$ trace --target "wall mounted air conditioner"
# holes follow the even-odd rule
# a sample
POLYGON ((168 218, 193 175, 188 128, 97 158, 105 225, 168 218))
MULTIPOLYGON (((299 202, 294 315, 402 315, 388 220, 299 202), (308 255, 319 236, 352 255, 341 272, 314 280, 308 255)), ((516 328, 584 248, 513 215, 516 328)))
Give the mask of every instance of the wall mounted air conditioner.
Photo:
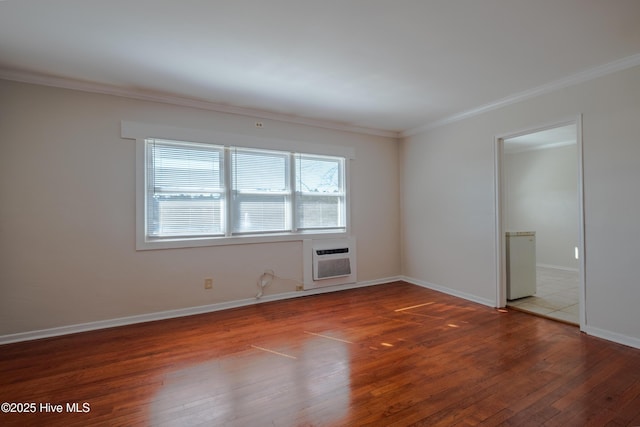
POLYGON ((347 245, 337 248, 324 249, 314 248, 312 256, 313 260, 313 280, 323 280, 351 275, 350 249, 347 245))
POLYGON ((303 243, 304 259, 304 289, 311 289, 319 287, 340 285, 356 282, 356 260, 355 251, 356 247, 354 238, 346 238, 342 239, 305 240, 303 243))

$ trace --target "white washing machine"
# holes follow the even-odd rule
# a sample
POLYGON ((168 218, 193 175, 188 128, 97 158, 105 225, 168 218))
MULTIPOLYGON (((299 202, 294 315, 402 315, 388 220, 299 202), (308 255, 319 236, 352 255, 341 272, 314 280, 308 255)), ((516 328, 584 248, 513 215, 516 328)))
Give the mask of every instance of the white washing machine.
POLYGON ((507 300, 513 300, 525 297, 530 296, 536 293, 536 256, 535 231, 506 232, 506 262, 507 284, 507 300))

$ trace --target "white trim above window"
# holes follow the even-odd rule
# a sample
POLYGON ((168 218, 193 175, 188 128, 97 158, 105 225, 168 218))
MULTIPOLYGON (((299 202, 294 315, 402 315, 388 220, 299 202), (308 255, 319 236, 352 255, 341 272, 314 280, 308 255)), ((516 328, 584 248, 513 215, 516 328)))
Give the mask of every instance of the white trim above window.
MULTIPOLYGON (((163 129, 172 137, 177 136, 179 128, 156 127, 123 122, 122 136, 127 139, 142 132, 147 136, 136 138, 136 249, 141 250, 300 240, 311 238, 346 237, 349 227, 348 168, 354 150, 340 146, 335 154, 322 145, 300 143, 295 151, 283 150, 284 145, 295 146, 290 142, 278 144, 278 149, 254 147, 276 141, 251 138, 242 145, 236 146, 228 144, 224 138, 232 134, 185 130, 185 135, 195 137, 197 142, 183 138, 171 139, 160 133, 163 129), (314 152, 301 152, 306 149, 324 147, 314 152)), ((237 142, 244 136, 232 135, 231 139, 237 142)))
POLYGON ((121 121, 121 138, 128 139, 162 138, 171 140, 199 142, 238 147, 264 149, 309 153, 321 155, 338 156, 353 160, 356 154, 354 148, 334 145, 312 143, 301 141, 294 141, 221 132, 211 130, 184 128, 148 123, 121 121))

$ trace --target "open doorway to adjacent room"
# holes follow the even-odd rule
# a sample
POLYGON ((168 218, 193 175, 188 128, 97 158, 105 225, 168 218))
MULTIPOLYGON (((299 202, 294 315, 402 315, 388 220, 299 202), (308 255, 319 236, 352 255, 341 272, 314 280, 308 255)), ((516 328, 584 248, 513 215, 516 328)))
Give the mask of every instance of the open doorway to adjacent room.
POLYGON ((582 174, 580 120, 570 121, 497 138, 496 160, 498 172, 497 188, 499 247, 498 262, 499 273, 498 294, 498 306, 506 306, 578 325, 584 325, 584 289, 582 253, 583 241, 582 174))

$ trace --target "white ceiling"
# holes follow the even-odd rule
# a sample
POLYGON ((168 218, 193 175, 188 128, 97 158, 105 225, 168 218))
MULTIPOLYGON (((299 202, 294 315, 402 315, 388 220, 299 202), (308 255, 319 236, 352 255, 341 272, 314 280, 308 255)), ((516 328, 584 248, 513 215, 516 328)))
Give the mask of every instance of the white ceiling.
POLYGON ((123 93, 218 109, 328 126, 334 125, 391 134, 406 134, 529 93, 599 71, 640 64, 640 0, 199 0, 0 0, 0 78, 123 93))

